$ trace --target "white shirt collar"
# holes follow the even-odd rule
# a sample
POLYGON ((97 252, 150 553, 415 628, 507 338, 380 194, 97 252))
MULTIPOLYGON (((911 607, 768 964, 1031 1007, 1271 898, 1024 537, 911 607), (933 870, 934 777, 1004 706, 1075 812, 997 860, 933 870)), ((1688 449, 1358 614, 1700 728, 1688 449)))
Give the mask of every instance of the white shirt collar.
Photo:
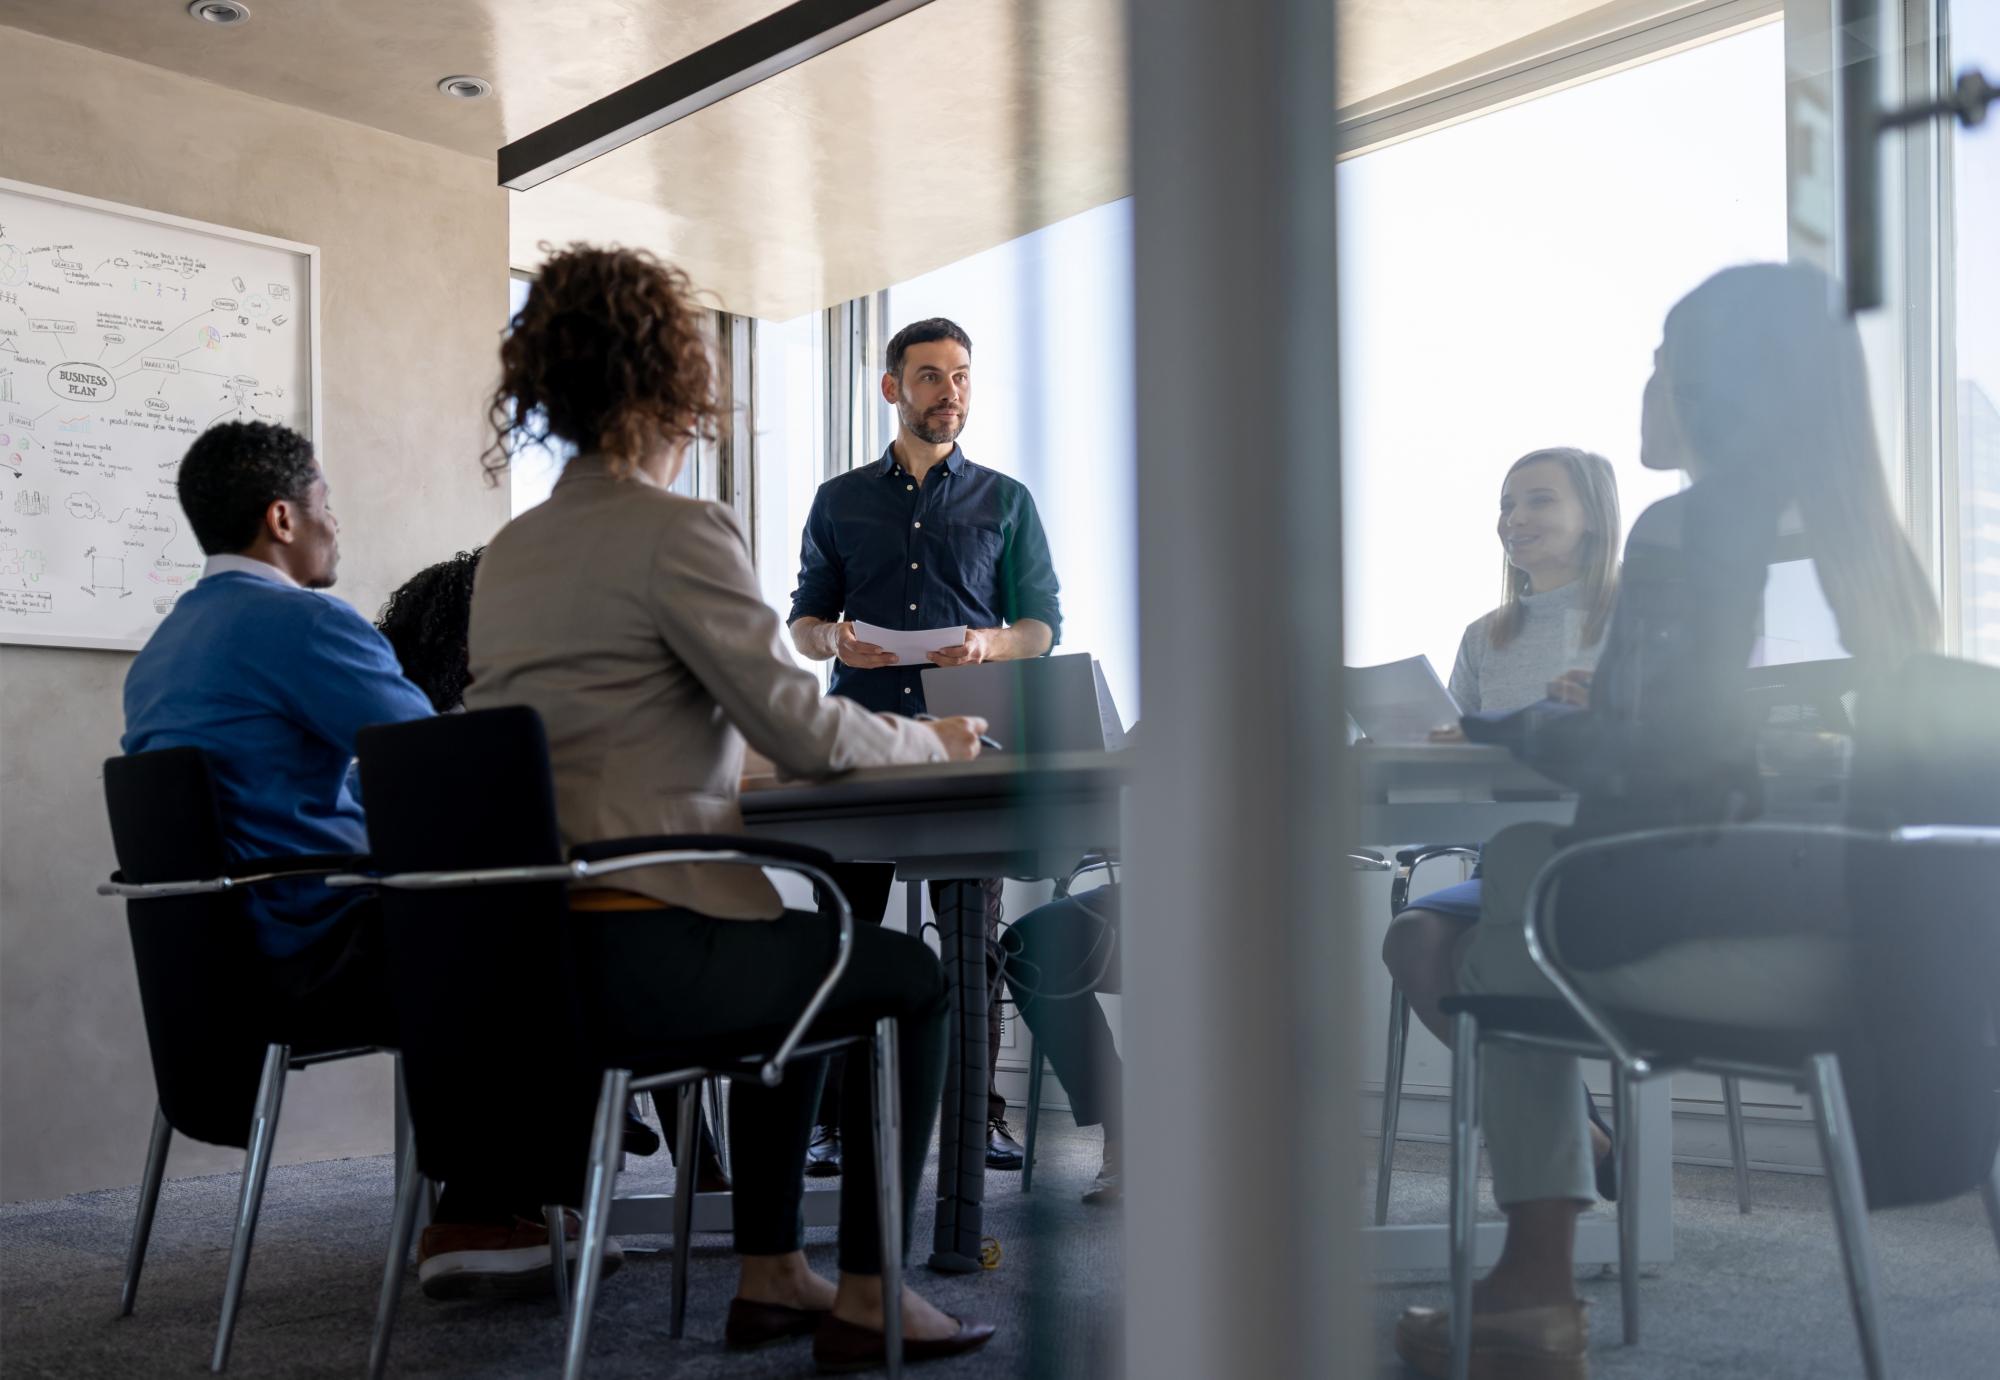
POLYGON ((221 573, 236 573, 247 574, 295 588, 300 588, 297 582, 284 571, 266 562, 237 554, 216 554, 207 557, 202 570, 202 579, 221 573))

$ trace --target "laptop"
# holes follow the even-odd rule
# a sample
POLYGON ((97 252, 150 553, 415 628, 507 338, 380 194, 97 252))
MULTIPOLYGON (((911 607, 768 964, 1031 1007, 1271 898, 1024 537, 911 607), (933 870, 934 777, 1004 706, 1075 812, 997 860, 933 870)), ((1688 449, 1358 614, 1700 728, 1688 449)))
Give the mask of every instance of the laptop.
POLYGON ((940 717, 975 716, 987 719, 990 734, 1008 753, 1045 753, 1120 750, 1126 734, 1100 665, 1086 652, 1031 659, 985 663, 962 667, 931 667, 920 672, 928 711, 940 717))

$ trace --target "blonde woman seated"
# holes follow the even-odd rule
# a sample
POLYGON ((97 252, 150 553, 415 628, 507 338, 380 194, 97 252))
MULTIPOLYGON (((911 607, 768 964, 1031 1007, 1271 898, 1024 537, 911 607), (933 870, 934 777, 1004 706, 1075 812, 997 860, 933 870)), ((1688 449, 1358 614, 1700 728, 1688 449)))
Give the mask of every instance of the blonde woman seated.
MULTIPOLYGON (((1502 483, 1497 530, 1503 553, 1503 604, 1466 627, 1450 679, 1451 694, 1466 713, 1517 710, 1548 696, 1552 682, 1594 668, 1616 596, 1620 515, 1615 476, 1608 462, 1599 455, 1572 447, 1530 451, 1510 467, 1502 483)), ((1448 1044, 1450 1027, 1438 1009, 1438 1000, 1454 989, 1454 948, 1462 933, 1479 918, 1482 884, 1478 877, 1415 900, 1395 921, 1384 941, 1383 959, 1421 1023, 1448 1044)), ((1455 725, 1434 736, 1459 741, 1463 734, 1455 725)))
MULTIPOLYGON (((974 757, 982 721, 894 719, 821 694, 816 679, 794 663, 778 615, 763 603, 742 527, 730 508, 669 492, 694 437, 712 435, 721 418, 701 309, 684 275, 643 252, 574 246, 549 258, 502 347, 502 380, 491 407, 500 466, 517 422, 576 447, 548 501, 510 522, 486 548, 471 615, 469 709, 528 704, 546 724, 560 829, 567 845, 622 836, 742 832, 737 796, 747 740, 787 775, 817 777, 860 766, 974 757)), ((803 1168, 824 1066, 796 1065, 776 1089, 737 1079, 729 1105, 740 1277, 724 1340, 742 1348, 809 1334, 822 1369, 853 1370, 883 1363, 881 1266, 887 1252, 904 1252, 944 1077, 947 999, 940 963, 920 940, 864 923, 856 929, 850 964, 812 1031, 813 1038, 867 1033, 882 1016, 899 1021, 904 1241, 878 1239, 868 1079, 847 1080, 842 1121, 851 1154, 842 1187, 838 1285, 811 1270, 802 1249, 803 1168)), ((623 888, 576 895, 585 977, 603 1019, 628 1046, 719 1052, 786 1028, 832 962, 837 929, 817 914, 788 911, 758 868, 666 867, 622 874, 623 888)), ((908 1360, 953 1356, 984 1344, 994 1329, 957 1321, 905 1289, 901 1305, 908 1360)))

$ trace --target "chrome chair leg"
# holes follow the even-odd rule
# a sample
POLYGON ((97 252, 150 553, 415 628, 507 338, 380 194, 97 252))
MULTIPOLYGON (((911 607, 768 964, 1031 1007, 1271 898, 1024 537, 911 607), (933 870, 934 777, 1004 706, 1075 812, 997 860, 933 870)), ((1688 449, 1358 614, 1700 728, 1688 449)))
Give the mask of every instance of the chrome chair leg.
POLYGON ((133 1313, 139 1281, 156 1212, 172 1132, 163 1110, 157 1106, 151 1133, 121 1295, 120 1317, 133 1313))
POLYGON ((1739 1079, 1734 1076, 1725 1076, 1722 1080, 1726 1117, 1736 1180, 1739 1213, 1749 1214, 1752 1207, 1750 1189, 1746 1135, 1739 1079))
POLYGON ((413 1138, 407 1138, 398 1157, 398 1176, 390 1241, 368 1359, 368 1380, 379 1380, 385 1371, 390 1341, 425 1180, 418 1167, 413 1138))
POLYGON ((1477 1190, 1477 1150, 1476 1092, 1479 1073, 1478 1033, 1476 1019, 1466 1011, 1454 1015, 1449 1235, 1452 1296, 1450 1315, 1451 1337, 1450 1380, 1469 1380, 1472 1326, 1471 1304, 1474 1261, 1474 1225, 1477 1190))
POLYGON ((702 1082, 695 1081, 679 1086, 676 1106, 676 1164, 674 1202, 673 1275, 671 1285, 670 1337, 677 1340, 683 1337, 691 1258, 692 1224, 698 1174, 697 1132, 702 1094, 702 1082))
POLYGON ((545 1205, 543 1212, 549 1243, 553 1287, 559 1315, 567 1317, 570 1295, 570 1285, 566 1246, 566 1236, 563 1208, 559 1205, 545 1205))
POLYGON ((1616 1104, 1614 1131, 1620 1192, 1616 1207, 1622 1327, 1625 1346, 1637 1345, 1639 1338, 1639 1161, 1642 1138, 1639 1133, 1637 1081, 1625 1067, 1613 1063, 1616 1104))
POLYGON ((1995 1239, 1996 1248, 2000 1248, 2000 1155, 1996 1155, 1995 1161, 1987 1177, 1982 1184, 1982 1195, 1988 1220, 1995 1239))
POLYGON ((1886 1369, 1874 1281, 1875 1266, 1867 1222, 1867 1209, 1855 1139, 1837 1057, 1831 1054, 1814 1055, 1808 1067, 1815 1110, 1815 1122, 1821 1146, 1866 1375, 1872 1380, 1884 1380, 1886 1369))
POLYGON ((901 1303, 904 1250, 901 1157, 901 1118, 898 1025, 894 1018, 883 1018, 877 1021, 872 1047, 875 1088, 872 1103, 876 1167, 886 1367, 890 1380, 900 1380, 903 1364, 903 1337, 901 1303))
POLYGON ((1409 1006, 1406 994, 1398 986, 1392 986, 1382 1104, 1374 1221, 1377 1226, 1386 1225, 1390 1198, 1409 1021, 1409 1006))
POLYGON ((565 1355, 564 1380, 581 1380, 587 1350, 590 1319, 602 1278, 602 1258, 615 1179, 622 1157, 622 1122, 631 1076, 629 1070, 606 1069, 600 1087, 586 1189, 585 1216, 565 1355))
POLYGON ((1036 1160, 1039 1121, 1045 1069, 1045 1061, 1031 1039, 1028 1052, 1029 1068, 1024 1153, 1020 1191, 1024 1194, 1031 1192, 1033 1172, 1036 1160))
POLYGON ((267 1177, 289 1059, 288 1047, 276 1043, 267 1046, 246 1157, 220 1323, 211 1361, 211 1370, 217 1374, 225 1369, 246 1278, 254 1234, 267 1177))
POLYGON ((727 1131, 726 1105, 724 1091, 724 1078, 716 1074, 705 1081, 704 1092, 707 1117, 716 1149, 717 1158, 724 1175, 733 1179, 733 1168, 727 1131))

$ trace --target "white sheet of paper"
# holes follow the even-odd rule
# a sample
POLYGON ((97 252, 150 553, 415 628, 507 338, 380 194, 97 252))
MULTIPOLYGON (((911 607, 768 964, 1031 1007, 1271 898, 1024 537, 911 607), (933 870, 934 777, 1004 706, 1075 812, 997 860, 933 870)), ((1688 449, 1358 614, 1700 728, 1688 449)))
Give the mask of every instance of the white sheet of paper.
POLYGON ((880 646, 883 650, 897 655, 897 666, 916 666, 931 665, 927 657, 930 652, 963 645, 967 631, 966 625, 914 631, 894 630, 855 620, 855 634, 859 640, 880 646))
POLYGON ((1426 658, 1420 655, 1383 665, 1347 668, 1345 682, 1348 714, 1364 734, 1376 743, 1409 743, 1425 741, 1432 729, 1455 723, 1460 710, 1426 658))

